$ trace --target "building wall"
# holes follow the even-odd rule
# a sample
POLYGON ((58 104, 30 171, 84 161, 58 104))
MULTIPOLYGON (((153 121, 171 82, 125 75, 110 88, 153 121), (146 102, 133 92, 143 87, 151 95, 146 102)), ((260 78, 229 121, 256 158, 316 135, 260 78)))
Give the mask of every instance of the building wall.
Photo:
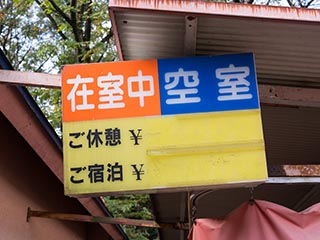
POLYGON ((38 210, 67 213, 71 213, 88 214, 80 203, 75 199, 64 196, 63 189, 63 185, 49 169, 3 115, 0 113, 0 240, 5 239, 16 240, 14 239, 35 240, 47 240, 66 239, 70 240, 81 239, 88 239, 92 240, 99 239, 111 239, 101 228, 98 224, 61 221, 52 219, 38 218, 33 217, 26 221, 28 207, 34 210, 38 210))

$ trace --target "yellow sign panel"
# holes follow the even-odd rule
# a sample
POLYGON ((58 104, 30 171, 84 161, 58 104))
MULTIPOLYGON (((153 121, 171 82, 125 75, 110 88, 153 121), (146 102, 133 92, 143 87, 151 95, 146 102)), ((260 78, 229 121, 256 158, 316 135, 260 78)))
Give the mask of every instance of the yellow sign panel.
POLYGON ((63 85, 63 125, 65 194, 70 195, 78 195, 135 192, 139 191, 152 192, 202 188, 215 185, 252 185, 265 180, 267 175, 263 136, 256 80, 252 53, 226 56, 160 60, 150 60, 66 66, 62 71, 63 85))
POLYGON ((143 190, 150 192, 166 189, 183 187, 192 188, 203 186, 249 182, 259 182, 267 178, 266 171, 264 147, 259 110, 184 115, 155 118, 128 118, 113 120, 106 120, 86 121, 74 123, 64 123, 64 131, 69 133, 64 142, 65 154, 64 158, 69 160, 65 162, 65 191, 68 195, 77 194, 120 192, 143 190))

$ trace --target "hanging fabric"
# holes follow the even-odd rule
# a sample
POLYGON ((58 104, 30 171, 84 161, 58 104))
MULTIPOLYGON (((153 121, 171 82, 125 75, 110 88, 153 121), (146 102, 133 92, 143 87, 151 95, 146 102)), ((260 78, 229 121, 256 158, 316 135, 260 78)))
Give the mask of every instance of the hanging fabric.
POLYGON ((255 200, 253 201, 245 202, 231 213, 223 220, 213 219, 197 219, 193 225, 192 229, 187 240, 311 240, 320 239, 320 203, 316 204, 301 212, 297 212, 274 203, 260 200, 255 200))

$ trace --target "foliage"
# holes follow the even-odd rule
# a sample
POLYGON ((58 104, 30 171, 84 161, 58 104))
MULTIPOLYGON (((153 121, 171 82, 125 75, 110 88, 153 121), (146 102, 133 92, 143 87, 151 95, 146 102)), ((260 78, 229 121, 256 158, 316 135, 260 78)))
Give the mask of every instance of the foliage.
POLYGON ((53 127, 56 131, 59 136, 63 135, 62 134, 61 119, 61 90, 57 89, 33 88, 29 87, 28 89, 32 94, 32 95, 37 103, 40 103, 41 108, 44 114, 48 119, 48 120, 53 127))
MULTIPOLYGON (((55 40, 54 33, 50 33, 49 29, 45 20, 35 15, 36 9, 32 1, 20 1, 0 0, 0 44, 1 48, 12 64, 15 70, 19 70, 39 72, 45 69, 50 71, 52 66, 56 64, 55 59, 57 52, 55 45, 55 40)), ((60 129, 61 123, 61 109, 60 90, 53 90, 34 88, 29 88, 31 92, 49 120, 58 133, 61 133, 60 129)))
POLYGON ((320 1, 318 0, 287 0, 288 5, 291 7, 309 8, 314 8, 318 7, 318 9, 320 5, 320 1))
POLYGON ((85 63, 107 61, 113 61, 116 56, 113 41, 113 33, 110 26, 109 16, 107 13, 108 6, 106 1, 78 0, 73 0, 69 1, 63 0, 34 0, 35 4, 43 11, 39 11, 39 16, 47 19, 50 23, 51 31, 60 37, 58 43, 60 51, 58 65, 61 66, 65 64, 76 63, 85 63))
MULTIPOLYGON (((59 72, 62 66, 66 64, 95 62, 106 61, 113 61, 116 57, 116 53, 113 41, 113 36, 107 11, 107 1, 75 0, 70 1, 60 0, 28 0, 24 1, 20 0, 0 0, 0 45, 6 55, 16 70, 40 72, 59 72)), ((58 134, 61 135, 61 95, 59 90, 33 88, 29 88, 29 90, 58 134)))
MULTIPOLYGON (((150 220, 154 219, 154 218, 150 210, 152 207, 149 195, 142 194, 140 195, 133 195, 111 196, 105 196, 104 199, 109 210, 113 213, 114 217, 121 217, 133 219, 139 219, 150 220)), ((127 225, 123 225, 122 227, 130 239, 148 240, 158 239, 158 234, 156 229, 150 228, 131 226, 127 225)))
POLYGON ((52 57, 51 53, 52 49, 50 45, 47 46, 44 44, 47 40, 45 35, 46 29, 44 22, 32 14, 33 7, 32 3, 26 1, 23 3, 18 3, 10 1, 2 0, 0 2, 0 36, 1 34, 0 43, 2 49, 15 69, 36 71, 37 72, 41 70, 41 66, 52 57))

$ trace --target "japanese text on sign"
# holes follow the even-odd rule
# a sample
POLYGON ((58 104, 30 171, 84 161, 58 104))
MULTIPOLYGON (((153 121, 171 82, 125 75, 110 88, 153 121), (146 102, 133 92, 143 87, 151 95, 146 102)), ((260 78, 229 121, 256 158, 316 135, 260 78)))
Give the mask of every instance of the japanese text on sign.
POLYGON ((208 186, 214 184, 253 182, 263 181, 266 177, 266 168, 262 130, 253 55, 249 54, 223 56, 133 61, 82 65, 66 66, 63 70, 63 115, 65 191, 67 195, 98 193, 155 190, 170 188, 208 186))
POLYGON ((82 66, 83 72, 67 71, 67 65, 63 76, 66 80, 63 93, 66 100, 64 104, 64 121, 75 121, 114 118, 176 114, 233 110, 259 108, 255 72, 252 54, 242 54, 229 56, 207 57, 189 58, 181 59, 151 60, 141 61, 141 65, 134 62, 124 62, 112 63, 112 68, 105 65, 94 65, 95 71, 85 71, 86 65, 82 66))

